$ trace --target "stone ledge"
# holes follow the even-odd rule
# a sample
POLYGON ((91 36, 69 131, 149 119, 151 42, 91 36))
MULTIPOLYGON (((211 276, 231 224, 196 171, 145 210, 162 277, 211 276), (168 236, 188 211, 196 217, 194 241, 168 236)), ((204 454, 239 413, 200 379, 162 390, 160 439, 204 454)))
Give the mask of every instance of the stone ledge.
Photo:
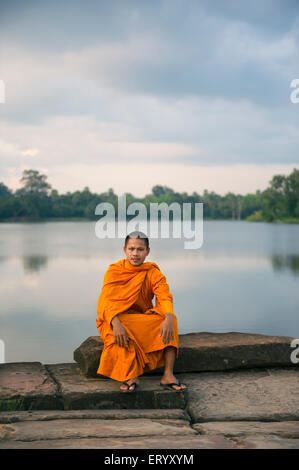
POLYGON ((175 392, 171 390, 164 390, 159 384, 159 380, 154 377, 144 377, 134 393, 122 392, 119 388, 120 383, 110 379, 88 378, 80 372, 79 366, 75 363, 68 363, 44 365, 37 362, 23 362, 21 363, 12 363, 0 364, 0 411, 31 410, 76 410, 91 409, 95 410, 148 409, 184 409, 186 405, 186 392, 175 392))
POLYGON ((140 384, 134 393, 123 392, 119 390, 120 383, 108 378, 100 379, 87 377, 81 373, 78 365, 74 363, 67 363, 63 364, 55 364, 46 366, 58 385, 60 392, 60 397, 64 410, 89 409, 156 409, 185 408, 186 404, 185 398, 186 393, 180 392, 176 393, 171 390, 164 390, 159 384, 158 378, 148 377, 143 377, 140 384))
POLYGON ((60 405, 58 395, 58 389, 56 384, 51 377, 45 367, 39 362, 21 362, 19 363, 10 363, 0 364, 0 411, 39 409, 59 409, 60 405))
MULTIPOLYGON (((179 356, 175 363, 174 372, 176 373, 210 371, 215 371, 261 367, 267 367, 298 366, 290 361, 290 356, 294 349, 289 346, 294 337, 278 336, 270 336, 259 334, 250 334, 237 332, 219 333, 201 332, 179 335, 179 356)), ((82 373, 88 377, 101 377, 97 373, 103 346, 100 336, 91 336, 84 341, 74 352, 74 360, 78 363, 82 373)), ((161 368, 147 373, 146 375, 159 374, 163 373, 161 368)))
POLYGON ((140 384, 134 393, 123 392, 119 390, 119 382, 110 379, 96 378, 89 378, 80 372, 79 366, 75 363, 43 365, 36 363, 10 363, 0 365, 0 406, 2 411, 0 415, 0 424, 12 424, 26 415, 26 422, 31 417, 36 420, 67 419, 105 419, 140 418, 163 419, 180 419, 173 410, 178 409, 188 414, 193 424, 198 423, 222 421, 297 421, 299 426, 299 367, 263 368, 177 374, 178 378, 189 387, 186 392, 177 392, 160 388, 160 376, 140 376, 140 384), (13 410, 19 410, 16 417, 13 410), (38 412, 33 410, 51 410, 38 412), (19 399, 23 400, 20 407, 19 399))
POLYGON ((88 408, 83 410, 42 410, 18 411, 0 412, 0 424, 7 424, 26 421, 44 421, 81 419, 82 420, 91 420, 95 419, 108 420, 135 419, 135 418, 154 419, 168 419, 182 420, 190 422, 190 417, 183 409, 99 409, 89 410, 88 408))

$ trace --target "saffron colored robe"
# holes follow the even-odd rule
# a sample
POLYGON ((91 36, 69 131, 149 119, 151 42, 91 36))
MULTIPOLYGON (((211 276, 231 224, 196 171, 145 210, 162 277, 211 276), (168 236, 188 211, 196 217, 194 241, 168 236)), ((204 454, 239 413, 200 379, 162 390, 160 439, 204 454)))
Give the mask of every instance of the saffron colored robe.
POLYGON ((105 274, 102 290, 98 299, 96 324, 104 345, 97 373, 111 378, 118 381, 122 381, 137 377, 147 371, 164 366, 164 349, 169 346, 174 346, 176 350, 176 357, 178 357, 179 347, 177 319, 173 311, 173 298, 165 278, 156 263, 146 262, 139 266, 133 266, 126 258, 115 263, 111 264, 105 274), (115 343, 111 321, 116 314, 128 335, 128 348, 119 346, 115 343), (166 344, 162 342, 162 337, 159 336, 161 326, 165 318, 165 313, 171 313, 173 318, 174 339, 166 344), (156 296, 156 305, 153 307, 152 298, 156 296))

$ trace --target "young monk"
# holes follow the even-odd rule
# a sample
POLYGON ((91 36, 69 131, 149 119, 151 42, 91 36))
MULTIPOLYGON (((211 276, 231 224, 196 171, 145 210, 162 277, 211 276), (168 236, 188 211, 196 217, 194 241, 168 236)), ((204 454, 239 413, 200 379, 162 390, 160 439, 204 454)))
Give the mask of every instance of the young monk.
POLYGON ((98 300, 96 325, 103 341, 104 345, 97 373, 122 382, 120 390, 133 392, 139 383, 138 377, 147 371, 164 366, 164 373, 159 384, 177 391, 183 391, 187 386, 179 382, 173 374, 173 366, 179 350, 177 320, 173 310, 173 298, 165 278, 156 263, 150 262, 144 262, 150 251, 148 238, 141 232, 133 232, 125 238, 124 252, 127 258, 110 265, 104 277, 103 287, 98 300), (156 305, 153 307, 152 298, 156 296, 156 305))

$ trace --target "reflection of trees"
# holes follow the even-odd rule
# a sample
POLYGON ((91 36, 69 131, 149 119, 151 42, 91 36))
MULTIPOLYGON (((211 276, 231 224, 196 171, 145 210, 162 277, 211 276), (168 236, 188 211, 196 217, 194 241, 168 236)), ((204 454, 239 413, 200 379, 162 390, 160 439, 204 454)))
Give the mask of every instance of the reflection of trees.
POLYGON ((33 255, 29 256, 23 256, 23 267, 25 272, 39 272, 42 268, 46 268, 48 259, 47 256, 37 255, 33 255))
POLYGON ((293 274, 298 275, 299 275, 299 255, 275 255, 271 257, 271 259, 273 268, 277 271, 281 271, 287 269, 289 269, 293 274))

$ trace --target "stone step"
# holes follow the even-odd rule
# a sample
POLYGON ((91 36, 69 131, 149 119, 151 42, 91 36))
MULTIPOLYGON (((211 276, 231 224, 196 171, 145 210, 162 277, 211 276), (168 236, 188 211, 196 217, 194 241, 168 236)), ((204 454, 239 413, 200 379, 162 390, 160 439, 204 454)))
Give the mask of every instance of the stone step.
POLYGON ((122 409, 116 410, 106 409, 84 410, 44 410, 18 411, 0 412, 0 424, 6 424, 24 421, 45 421, 69 419, 101 419, 114 420, 142 418, 149 419, 167 419, 182 420, 190 422, 190 417, 184 410, 180 409, 122 409))
POLYGON ((290 421, 299 420, 299 367, 265 368, 177 374, 178 378, 189 387, 186 392, 178 392, 163 389, 159 384, 160 376, 140 376, 140 386, 132 393, 119 391, 119 383, 110 379, 88 378, 80 372, 79 366, 74 363, 43 365, 36 363, 9 363, 0 365, 0 411, 29 410, 80 410, 94 410, 112 412, 148 410, 165 410, 178 409, 185 410, 191 416, 192 424, 213 421, 290 421))
POLYGON ((134 393, 123 392, 119 390, 120 383, 106 378, 87 378, 80 371, 79 366, 75 363, 44 365, 37 362, 29 363, 14 363, 0 364, 0 411, 60 409, 70 410, 74 409, 164 409, 179 408, 184 409, 186 405, 186 392, 177 392, 163 389, 159 384, 160 379, 156 377, 143 377, 140 384, 134 393))
POLYGON ((185 393, 168 390, 163 389, 159 384, 160 379, 153 377, 143 377, 139 385, 134 393, 123 392, 119 390, 120 383, 110 379, 88 378, 81 373, 77 364, 67 364, 62 364, 46 365, 47 369, 58 385, 58 392, 61 398, 62 405, 64 410, 75 409, 114 409, 133 408, 137 409, 166 408, 183 408, 186 406, 185 393))
POLYGON ((38 362, 21 362, 19 363, 8 363, 0 364, 0 411, 35 409, 58 409, 62 407, 59 399, 57 395, 57 384, 54 382, 45 366, 38 362))
MULTIPOLYGON (((179 356, 176 360, 174 368, 174 373, 210 371, 227 370, 260 367, 268 367, 297 366, 291 362, 291 353, 295 350, 291 346, 291 341, 296 338, 281 336, 270 336, 259 334, 251 334, 236 332, 221 333, 200 332, 179 335, 179 356)), ((84 341, 74 352, 74 360, 78 363, 83 374, 90 377, 98 377, 97 371, 103 346, 100 336, 91 336, 84 341)), ((162 368, 149 372, 145 375, 162 374, 162 368)))

